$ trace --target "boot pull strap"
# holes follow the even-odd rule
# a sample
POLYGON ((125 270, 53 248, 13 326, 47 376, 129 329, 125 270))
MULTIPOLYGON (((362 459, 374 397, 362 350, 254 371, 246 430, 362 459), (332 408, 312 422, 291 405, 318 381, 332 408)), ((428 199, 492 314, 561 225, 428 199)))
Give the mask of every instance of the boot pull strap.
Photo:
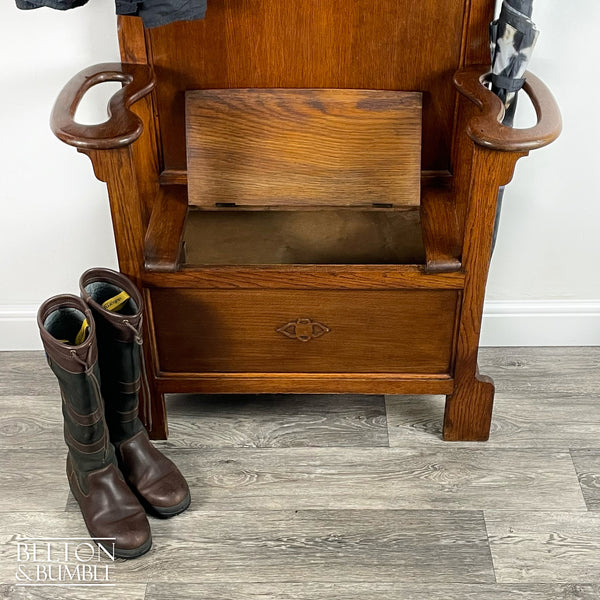
POLYGON ((86 352, 86 358, 85 360, 79 357, 75 349, 70 349, 70 354, 73 360, 81 365, 84 369, 85 374, 92 371, 94 365, 88 365, 88 361, 90 346, 86 352))
POLYGON ((134 333, 134 338, 136 343, 141 347, 143 343, 142 333, 141 335, 142 327, 142 321, 141 319, 138 327, 133 326, 126 318, 121 322, 134 333))

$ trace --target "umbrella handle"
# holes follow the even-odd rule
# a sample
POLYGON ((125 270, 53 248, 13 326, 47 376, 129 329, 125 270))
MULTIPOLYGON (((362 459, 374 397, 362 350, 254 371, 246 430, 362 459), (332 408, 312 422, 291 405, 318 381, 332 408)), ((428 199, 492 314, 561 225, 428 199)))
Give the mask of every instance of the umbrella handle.
POLYGON ((481 113, 471 119, 467 127, 467 134, 477 144, 493 150, 511 152, 526 152, 548 145, 558 137, 562 128, 562 120, 559 108, 551 92, 542 81, 530 72, 526 72, 523 90, 531 100, 537 116, 537 123, 533 127, 522 129, 510 128, 502 124, 505 110, 504 105, 500 99, 483 84, 490 82, 489 66, 472 66, 455 72, 454 83, 459 92, 480 108, 481 113))

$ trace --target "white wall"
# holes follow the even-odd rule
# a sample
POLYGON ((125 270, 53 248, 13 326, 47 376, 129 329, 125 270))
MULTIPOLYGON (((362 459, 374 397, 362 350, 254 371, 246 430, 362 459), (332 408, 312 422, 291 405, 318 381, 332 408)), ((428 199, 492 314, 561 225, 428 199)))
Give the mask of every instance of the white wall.
MULTIPOLYGON (((55 139, 48 127, 49 112, 62 85, 75 73, 91 64, 118 60, 114 6, 110 0, 93 0, 84 7, 63 13, 50 10, 18 11, 11 0, 0 2, 0 163, 3 177, 0 187, 0 349, 40 348, 34 318, 38 304, 53 293, 75 292, 80 272, 92 266, 117 267, 105 186, 94 179, 89 159, 55 139)), ((599 0, 572 0, 566 3, 536 1, 535 20, 542 31, 531 67, 553 90, 563 111, 564 133, 556 143, 520 161, 513 182, 507 188, 499 238, 489 281, 482 343, 489 345, 572 345, 600 343, 600 244, 597 240, 600 220, 600 199, 595 174, 600 168, 600 120, 594 112, 600 90, 597 75, 600 63, 600 46, 596 40, 600 19, 599 0)), ((83 119, 91 120, 103 110, 102 89, 90 103, 83 119)))
POLYGON ((76 293, 79 273, 94 265, 117 266, 105 186, 94 178, 88 158, 58 141, 51 132, 48 125, 50 110, 60 89, 76 72, 94 63, 119 60, 114 3, 102 0, 72 11, 60 12, 47 9, 18 11, 11 0, 4 0, 0 5, 0 163, 3 177, 0 186, 0 349, 40 348, 34 318, 37 306, 50 295, 67 292, 76 293))
POLYGON ((597 77, 600 67, 600 46, 597 41, 600 24, 600 2, 596 0, 573 0, 566 2, 535 0, 534 19, 541 31, 530 68, 550 86, 559 102, 563 117, 563 133, 555 143, 519 161, 513 180, 506 190, 499 237, 491 268, 487 291, 486 317, 481 341, 488 345, 600 345, 600 195, 597 175, 600 168, 600 119, 595 111, 600 85, 597 77))

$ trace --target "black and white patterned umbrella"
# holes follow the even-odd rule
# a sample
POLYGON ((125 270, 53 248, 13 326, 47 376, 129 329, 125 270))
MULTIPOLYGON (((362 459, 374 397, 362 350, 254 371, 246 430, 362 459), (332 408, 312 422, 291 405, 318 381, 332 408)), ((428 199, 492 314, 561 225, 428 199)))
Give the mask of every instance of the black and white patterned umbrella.
MULTIPOLYGON (((533 0, 503 0, 499 17, 490 24, 490 38, 492 73, 491 78, 493 92, 498 95, 505 105, 504 125, 512 127, 517 103, 517 95, 525 81, 524 76, 539 34, 539 31, 531 19, 533 6, 533 0)), ((495 247, 505 187, 501 187, 498 195, 496 216, 493 237, 492 252, 495 247)))
POLYGON ((531 19, 533 0, 503 0, 499 18, 490 24, 490 36, 492 75, 492 91, 497 94, 504 103, 506 111, 504 121, 505 125, 512 126, 516 107, 518 90, 523 86, 525 73, 538 37, 539 31, 531 19))

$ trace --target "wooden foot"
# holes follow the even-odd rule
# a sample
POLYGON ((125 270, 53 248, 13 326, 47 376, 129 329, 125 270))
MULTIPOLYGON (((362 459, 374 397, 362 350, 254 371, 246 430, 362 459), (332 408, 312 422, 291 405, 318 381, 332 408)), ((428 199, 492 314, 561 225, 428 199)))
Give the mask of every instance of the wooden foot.
POLYGON ((476 373, 474 377, 457 382, 457 386, 453 394, 446 397, 443 431, 443 439, 447 441, 486 441, 489 437, 495 388, 492 379, 486 376, 482 376, 476 373))

